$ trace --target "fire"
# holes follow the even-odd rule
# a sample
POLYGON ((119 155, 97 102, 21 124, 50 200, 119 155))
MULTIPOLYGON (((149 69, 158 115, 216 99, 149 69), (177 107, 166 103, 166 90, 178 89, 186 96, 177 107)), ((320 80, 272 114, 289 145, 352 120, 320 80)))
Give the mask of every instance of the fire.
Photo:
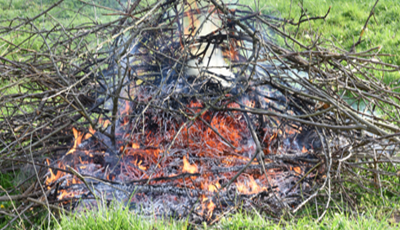
POLYGON ((50 183, 55 181, 60 177, 54 174, 52 169, 49 169, 50 175, 51 176, 47 178, 47 181, 50 183))
MULTIPOLYGON (((194 191, 199 192, 196 199, 200 198, 200 206, 198 210, 209 219, 221 204, 216 198, 222 193, 236 189, 239 194, 251 195, 269 191, 271 182, 275 187, 275 191, 282 191, 286 188, 279 187, 279 181, 288 176, 302 174, 306 166, 300 164, 283 169, 269 168, 264 175, 260 162, 256 160, 228 187, 222 189, 221 184, 227 184, 249 161, 256 152, 256 143, 252 136, 250 125, 254 125, 261 144, 262 151, 266 154, 284 154, 287 150, 305 153, 309 151, 304 147, 300 150, 301 143, 296 142, 295 137, 302 133, 302 128, 277 117, 248 114, 252 124, 248 124, 244 113, 235 111, 212 110, 204 103, 194 97, 189 97, 179 108, 186 116, 176 116, 154 106, 149 106, 141 112, 142 105, 148 105, 155 97, 144 82, 133 90, 126 90, 125 98, 136 98, 131 101, 120 99, 114 137, 108 137, 112 118, 99 117, 97 127, 89 127, 89 132, 84 134, 73 128, 74 140, 73 145, 64 158, 56 163, 58 168, 66 169, 68 165, 82 175, 94 178, 110 180, 117 184, 145 180, 148 186, 157 186, 161 191, 165 183, 173 184, 177 189, 187 189, 189 195, 194 191), (293 148, 287 148, 288 143, 294 143, 293 148), (195 163, 190 164, 189 155, 195 163), (98 134, 94 128, 101 128, 98 134), (187 176, 181 173, 197 174, 187 176), (90 138, 95 134, 97 138, 90 138)), ((203 8, 199 8, 196 1, 190 0, 191 4, 185 14, 183 39, 196 38, 189 48, 190 54, 205 59, 212 53, 217 55, 208 59, 212 66, 215 60, 222 63, 221 67, 228 67, 228 61, 239 61, 240 42, 233 39, 221 44, 211 44, 208 52, 204 42, 198 38, 222 32, 218 10, 203 8), (201 23, 205 18, 203 14, 207 10, 212 13, 206 23, 201 23), (199 28, 203 24, 204 29, 199 28), (203 58, 199 53, 203 52, 203 58)), ((49 169, 45 185, 50 189, 57 181, 63 181, 56 195, 59 200, 72 198, 89 193, 84 189, 73 191, 77 184, 84 185, 77 177, 65 172, 49 169)), ((246 107, 257 108, 264 103, 276 103, 271 92, 267 92, 270 99, 249 95, 238 97, 226 92, 226 97, 237 98, 231 101, 221 100, 216 106, 230 109, 246 107)), ((232 73, 229 68, 210 68, 207 72, 227 76, 232 73)), ((144 191, 136 201, 150 199, 144 191)), ((274 162, 270 159, 265 159, 265 164, 274 162)))
MULTIPOLYGON (((65 176, 65 173, 60 171, 57 171, 56 175, 53 171, 53 169, 49 168, 49 176, 47 176, 45 183, 48 186, 55 182, 62 177, 65 176)), ((58 164, 58 167, 62 169, 65 169, 64 165, 58 164)), ((46 161, 49 166, 50 164, 50 163, 48 159, 46 161)))
POLYGON ((236 183, 236 185, 237 189, 240 193, 249 195, 254 194, 261 193, 259 192, 267 191, 268 188, 259 186, 257 182, 255 180, 251 174, 250 176, 249 174, 247 183, 239 182, 236 183))
POLYGON ((129 101, 125 101, 125 106, 122 108, 124 108, 123 111, 120 112, 120 114, 123 118, 123 124, 121 125, 126 125, 129 121, 129 116, 128 116, 130 112, 131 109, 129 101))
POLYGON ((194 163, 192 166, 184 155, 183 160, 183 168, 182 172, 185 173, 189 173, 193 174, 198 172, 198 167, 194 163))
POLYGON ((90 126, 89 129, 89 133, 88 133, 84 136, 83 140, 87 140, 88 139, 94 135, 96 131, 90 126))
POLYGON ((59 200, 61 200, 65 198, 70 198, 74 196, 74 193, 71 191, 72 192, 62 191, 60 195, 58 197, 59 200))
POLYGON ((73 133, 75 138, 73 147, 66 153, 66 155, 70 154, 76 151, 78 145, 81 144, 82 139, 83 135, 82 133, 78 131, 74 128, 73 129, 73 133))
POLYGON ((136 166, 137 164, 137 167, 144 171, 148 169, 144 166, 142 166, 142 161, 141 159, 138 163, 136 159, 135 164, 136 166))
POLYGON ((293 167, 293 172, 294 170, 297 174, 301 174, 302 172, 301 168, 299 167, 293 167))
POLYGON ((100 124, 102 124, 102 127, 105 128, 112 123, 111 122, 110 120, 104 120, 100 118, 99 121, 100 124))
POLYGON ((208 209, 207 213, 207 217, 209 220, 212 216, 214 210, 216 206, 212 200, 210 198, 210 200, 207 206, 207 211, 208 209))
POLYGON ((219 183, 219 182, 214 183, 216 184, 212 184, 208 185, 208 191, 213 192, 217 192, 219 188, 220 190, 221 186, 219 183))
POLYGON ((208 220, 211 219, 213 212, 216 207, 215 203, 209 198, 204 195, 203 195, 199 198, 201 198, 201 206, 199 211, 203 216, 206 210, 206 214, 205 214, 208 220))
MULTIPOLYGON (((74 140, 72 148, 65 154, 70 156, 68 162, 59 162, 57 167, 65 170, 67 164, 83 175, 94 175, 99 178, 120 182, 153 178, 171 178, 183 173, 197 174, 202 171, 202 175, 181 179, 175 179, 176 187, 195 189, 208 193, 207 197, 203 195, 200 212, 209 219, 217 207, 213 200, 215 197, 208 194, 224 193, 227 189, 221 190, 220 181, 226 182, 236 174, 236 172, 220 172, 216 178, 209 170, 211 164, 218 168, 242 167, 247 164, 255 150, 255 143, 248 140, 251 135, 247 124, 242 114, 238 112, 216 112, 204 111, 204 104, 194 100, 187 105, 187 114, 203 113, 199 115, 202 120, 196 118, 190 125, 186 126, 178 134, 177 130, 183 125, 179 121, 163 119, 154 114, 146 118, 154 124, 151 129, 141 127, 135 130, 128 119, 121 123, 117 134, 118 144, 115 148, 119 149, 121 154, 114 165, 108 166, 93 160, 100 154, 90 149, 78 148, 82 141, 89 142, 96 141, 93 139, 83 138, 83 134, 73 128, 74 140), (183 149, 189 153, 178 160, 175 152, 181 153, 183 149), (196 157, 196 163, 190 164, 188 155, 196 157), (168 146, 168 152, 164 143, 171 143, 177 134, 174 143, 168 146), (172 167, 179 167, 176 171, 164 170, 172 167), (157 127, 168 127, 162 129, 157 127)), ((253 174, 249 172, 241 175, 233 184, 239 194, 251 195, 263 192, 269 189, 266 176, 258 171, 253 174)), ((264 152, 274 153, 270 144, 277 139, 292 135, 289 128, 284 126, 280 129, 276 128, 264 128, 265 135, 263 136, 264 152)), ((48 189, 61 178, 65 178, 65 187, 83 183, 70 174, 50 169, 45 183, 48 189)), ((75 191, 67 189, 59 189, 56 199, 65 200, 82 195, 84 190, 75 191)), ((255 107, 257 103, 247 98, 240 102, 249 107, 255 107)), ((300 176, 304 171, 299 165, 288 170, 300 176)), ((267 172, 269 181, 279 173, 270 168, 267 172)), ((238 108, 240 104, 232 102, 225 105, 230 108, 238 108)), ((149 182, 150 185, 163 185, 163 181, 158 180, 149 182)), ((119 114, 129 113, 128 102, 119 114)), ((90 127, 88 132, 93 135, 95 131, 90 127)), ((255 160, 251 165, 256 167, 259 163, 255 160)), ((104 155, 111 154, 103 151, 104 155)), ((303 145, 303 152, 307 149, 303 145)), ((103 120, 103 124, 109 121, 103 120)))
POLYGON ((139 149, 139 147, 140 147, 138 143, 132 143, 132 148, 135 149, 139 149))
POLYGON ((58 200, 69 199, 73 198, 78 195, 81 195, 82 193, 83 192, 72 191, 68 191, 62 190, 58 196, 57 197, 58 200))

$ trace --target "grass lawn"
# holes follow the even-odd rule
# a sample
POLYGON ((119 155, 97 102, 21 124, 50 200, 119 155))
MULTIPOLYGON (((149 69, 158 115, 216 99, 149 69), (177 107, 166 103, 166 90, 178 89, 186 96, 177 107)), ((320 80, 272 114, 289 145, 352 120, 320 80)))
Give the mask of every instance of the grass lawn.
POLYGON ((179 229, 187 229, 191 227, 198 229, 228 229, 232 230, 253 229, 287 229, 294 230, 298 229, 302 230, 319 229, 346 229, 350 230, 357 229, 372 229, 376 230, 393 229, 400 228, 394 224, 389 212, 384 215, 375 209, 372 209, 360 214, 356 217, 347 215, 348 214, 337 212, 328 212, 327 216, 320 222, 316 222, 312 216, 307 214, 307 209, 303 211, 303 215, 290 221, 286 221, 282 219, 277 223, 257 213, 244 213, 240 212, 224 216, 220 221, 210 227, 206 223, 195 225, 190 225, 187 221, 183 220, 179 221, 167 219, 168 220, 140 217, 126 209, 124 210, 121 205, 120 207, 109 208, 99 207, 99 210, 76 214, 72 216, 63 216, 58 224, 54 223, 54 229, 85 229, 89 230, 114 229, 135 229, 139 230, 146 229, 152 230, 154 229, 161 230, 168 229, 172 230, 179 229), (380 215, 379 219, 375 218, 380 215))
MULTIPOLYGON (((310 0, 261 0, 259 6, 264 12, 285 18, 293 19, 296 23, 301 15, 301 11, 300 5, 306 11, 309 17, 320 16, 324 16, 331 6, 331 10, 325 21, 321 20, 313 21, 301 24, 299 28, 291 26, 286 27, 291 34, 297 33, 297 39, 307 44, 318 34, 322 34, 322 37, 335 41, 335 45, 345 50, 349 51, 354 41, 357 41, 361 33, 365 23, 376 1, 377 0, 320 0, 316 1, 310 0)), ((374 11, 375 13, 370 20, 366 30, 363 34, 363 42, 357 46, 356 51, 360 51, 367 50, 374 47, 382 46, 381 53, 391 54, 391 56, 380 57, 383 61, 393 64, 400 65, 400 5, 398 0, 380 0, 376 6, 374 11)), ((383 79, 385 83, 396 81, 400 78, 400 72, 386 73, 383 79)), ((245 0, 250 4, 255 4, 250 0, 245 0)))
MULTIPOLYGON (((331 37, 339 43, 344 50, 349 50, 354 40, 357 40, 368 17, 376 1, 374 0, 322 0, 318 1, 304 0, 288 0, 284 1, 262 0, 259 7, 265 6, 265 10, 279 15, 284 18, 292 18, 296 23, 301 13, 300 4, 310 17, 325 15, 330 6, 331 10, 325 21, 321 20, 313 21, 309 23, 304 23, 300 26, 297 38, 303 41, 309 40, 310 38, 315 36, 315 33, 321 33, 327 38, 331 37)), ((380 0, 374 10, 375 14, 370 20, 366 31, 363 36, 363 41, 358 47, 357 51, 365 50, 377 46, 382 46, 383 53, 394 54, 394 57, 388 58, 389 62, 395 63, 400 66, 400 3, 396 0, 380 0)))
MULTIPOLYGON (((310 17, 324 15, 331 5, 331 12, 325 21, 320 20, 304 23, 299 27, 287 26, 288 31, 292 34, 297 34, 296 38, 306 44, 310 43, 312 38, 319 34, 331 39, 344 50, 349 50, 352 45, 358 38, 376 0, 261 0, 259 4, 260 8, 263 12, 284 18, 292 18, 297 22, 301 12, 300 4, 310 17)), ((228 215, 212 226, 202 225, 198 227, 221 229, 399 229, 399 227, 392 224, 392 212, 400 212, 400 205, 397 197, 389 198, 389 202, 383 202, 366 193, 359 215, 350 216, 336 208, 332 208, 322 222, 318 222, 307 212, 312 208, 307 208, 290 221, 281 220, 278 224, 255 213, 239 213, 228 215)), ((50 227, 39 220, 37 224, 39 228, 83 229, 187 229, 188 223, 184 221, 144 219, 121 207, 109 208, 101 208, 97 211, 90 211, 69 216, 65 216, 58 221, 53 220, 50 227)), ((357 47, 357 51, 365 50, 378 46, 382 46, 382 53, 387 53, 392 56, 380 57, 385 62, 400 65, 400 7, 399 0, 380 0, 375 9, 375 13, 368 24, 368 28, 363 35, 363 42, 357 47)), ((58 7, 36 20, 36 26, 41 29, 51 29, 54 25, 54 20, 46 20, 51 17, 64 26, 77 25, 95 20, 106 22, 113 20, 116 16, 106 16, 102 14, 105 10, 87 6, 76 0, 66 0, 58 7)), ((0 0, 0 26, 7 26, 5 20, 17 17, 31 18, 58 1, 54 0, 0 0)), ((17 45, 29 36, 22 32, 1 34, 0 45, 0 55, 15 60, 23 60, 24 56, 16 52, 15 47, 2 39, 8 40, 17 45)), ((30 42, 26 43, 23 48, 37 50, 43 45, 40 39, 32 37, 30 42)), ((384 82, 398 81, 400 77, 400 72, 391 72, 382 76, 384 82)), ((114 0, 96 0, 95 3, 117 9, 120 5, 114 0)), ((0 185, 5 188, 11 187, 12 176, 0 175, 0 185)), ((248 0, 240 0, 240 3, 254 6, 254 1, 248 0)), ((0 228, 6 224, 7 218, 3 218, 0 213, 0 228)), ((0 202, 0 207, 9 207, 11 202, 0 202)), ((0 78, 0 89, 9 83, 0 78)), ((15 93, 19 90, 11 88, 9 93, 15 93)), ((0 92, 0 97, 4 92, 0 92)), ((0 195, 4 195, 1 190, 0 195)))

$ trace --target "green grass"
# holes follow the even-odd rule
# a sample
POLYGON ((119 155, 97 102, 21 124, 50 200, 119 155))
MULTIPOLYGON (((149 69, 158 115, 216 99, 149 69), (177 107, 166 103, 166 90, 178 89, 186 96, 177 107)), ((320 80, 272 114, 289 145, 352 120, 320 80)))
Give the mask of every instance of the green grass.
POLYGON ((254 212, 250 213, 239 212, 234 214, 228 214, 215 224, 210 226, 205 223, 197 225, 191 225, 185 220, 179 221, 168 219, 168 220, 140 217, 133 212, 123 208, 123 205, 115 205, 111 207, 101 207, 97 210, 89 210, 85 212, 81 212, 71 216, 64 215, 59 223, 52 227, 56 229, 139 229, 161 229, 187 229, 191 227, 199 229, 230 229, 234 230, 251 229, 304 229, 308 230, 313 229, 372 229, 376 230, 385 229, 398 229, 399 227, 392 221, 390 212, 377 218, 379 210, 372 209, 354 216, 350 216, 344 213, 329 211, 323 220, 319 222, 311 215, 307 215, 308 207, 303 212, 303 217, 293 218, 289 221, 282 219, 278 222, 270 220, 265 216, 254 212))
POLYGON ((54 229, 64 229, 79 230, 88 229, 92 230, 115 229, 150 229, 165 230, 169 229, 173 230, 178 229, 187 229, 188 223, 187 221, 181 221, 157 219, 150 217, 146 218, 135 214, 123 205, 118 204, 114 204, 108 207, 101 205, 96 209, 88 210, 77 213, 71 216, 64 215, 59 223, 60 224, 54 224, 54 229))
MULTIPOLYGON (((13 177, 12 173, 0 173, 0 196, 4 196, 8 194, 5 191, 12 189, 15 186, 13 182, 13 177)), ((0 201, 0 210, 8 210, 13 208, 13 203, 10 201, 0 201)), ((6 215, 0 214, 0 229, 4 227, 12 218, 12 217, 6 215)))
MULTIPOLYGON (((110 11, 101 8, 97 8, 83 3, 76 0, 67 0, 32 22, 36 26, 38 30, 50 30, 54 29, 62 31, 62 28, 71 28, 85 24, 102 23, 109 22, 118 18, 116 15, 105 15, 105 13, 110 13, 110 11)), ((20 28, 19 30, 1 34, 0 45, 0 55, 13 60, 20 61, 24 61, 24 54, 31 51, 38 51, 44 48, 43 38, 39 36, 26 31, 36 31, 31 25, 27 25, 20 28)), ((32 18, 48 8, 58 0, 11 0, 0 0, 0 26, 12 28, 20 24, 22 20, 14 20, 10 22, 9 20, 17 18, 32 18)), ((113 0, 96 0, 94 3, 116 9, 120 8, 119 4, 113 0)), ((50 43, 52 37, 62 34, 61 32, 51 32, 49 41, 50 43)), ((97 39, 93 36, 88 39, 97 39)))
MULTIPOLYGON (((307 14, 311 17, 316 16, 323 16, 331 6, 331 11, 326 20, 326 21, 321 20, 313 21, 301 24, 297 38, 303 41, 310 40, 316 33, 320 33, 326 37, 331 37, 336 40, 344 49, 349 50, 354 40, 357 40, 376 0, 321 0, 317 1, 307 0, 288 0, 282 1, 266 0, 262 0, 259 5, 272 6, 263 11, 267 13, 276 11, 280 13, 282 18, 292 18, 296 23, 301 13, 301 8, 297 5, 302 5, 303 9, 307 10, 307 14)), ((399 56, 400 50, 400 3, 396 0, 380 0, 375 9, 375 17, 371 18, 368 24, 367 30, 363 36, 364 41, 359 45, 357 50, 360 51, 381 45, 384 53, 392 54, 397 56, 388 59, 400 66, 400 60, 399 56)), ((294 32, 293 28, 290 32, 294 32)))
MULTIPOLYGON (((103 15, 111 12, 103 9, 90 6, 76 0, 66 0, 42 16, 32 22, 39 30, 50 30, 54 29, 62 31, 62 27, 69 28, 90 23, 105 23, 119 18, 115 15, 103 15)), ((28 52, 46 49, 42 36, 34 35, 27 31, 34 31, 33 26, 27 25, 22 27, 17 31, 0 33, 0 56, 17 61, 24 61, 28 52)), ((23 21, 19 20, 11 20, 17 18, 32 18, 48 8, 59 0, 0 0, 0 27, 13 27, 18 25, 23 21)), ((19 81, 18 76, 16 78, 6 79, 0 79, 0 99, 3 95, 18 94, 22 94, 27 91, 23 88, 24 82, 17 84, 19 86, 5 87, 19 81)), ((121 8, 117 1, 113 0, 95 0, 94 3, 116 9, 121 8)), ((52 41, 57 41, 62 32, 53 32, 47 38, 50 45, 52 41)), ((91 42, 97 39, 93 36, 85 38, 91 46, 95 46, 97 42, 91 42)), ((0 110, 0 117, 5 116, 9 113, 3 106, 0 110)), ((22 106, 27 112, 31 112, 32 108, 28 106, 22 106)), ((21 114, 23 112, 19 111, 17 113, 21 114)), ((64 40, 67 37, 63 35, 64 40)))
MULTIPOLYGON (((65 0, 46 14, 42 16, 35 21, 40 27, 48 29, 53 26, 52 22, 48 19, 52 17, 56 18, 58 22, 66 26, 66 25, 71 24, 71 26, 80 24, 94 20, 98 20, 98 22, 108 22, 112 18, 116 18, 116 16, 106 16, 102 14, 106 12, 111 13, 99 8, 94 9, 94 7, 83 3, 77 0, 65 0)), ((0 0, 0 13, 1 17, 0 20, 9 20, 17 17, 28 18, 32 18, 51 6, 59 0, 0 0)), ((115 9, 119 9, 121 8, 116 0, 97 0, 92 2, 90 0, 85 2, 93 3, 115 9)), ((8 26, 13 26, 15 24, 2 24, 8 26)))
MULTIPOLYGON (((287 30, 293 35, 298 31, 296 38, 304 44, 310 44, 312 39, 318 34, 322 34, 322 37, 333 40, 337 46, 345 50, 349 51, 354 41, 357 41, 359 37, 372 8, 376 1, 374 0, 285 0, 278 1, 274 0, 261 0, 259 4, 264 13, 271 14, 285 18, 293 19, 297 22, 301 13, 300 4, 310 17, 325 15, 330 6, 331 10, 325 21, 320 20, 302 23, 300 27, 286 26, 287 30)), ((398 0, 380 0, 375 8, 375 14, 370 20, 366 31, 362 36, 363 42, 357 46, 356 51, 361 51, 382 45, 381 53, 391 54, 391 57, 379 57, 385 62, 393 64, 400 65, 400 5, 398 0)), ((387 83, 400 79, 400 71, 392 73, 386 73, 382 80, 387 83)), ((250 5, 254 5, 252 0, 244 0, 250 5)))
POLYGON ((382 229, 398 229, 398 226, 391 224, 388 216, 378 220, 374 217, 374 213, 361 214, 356 217, 352 217, 342 213, 329 212, 321 222, 317 222, 316 219, 310 216, 306 216, 289 221, 281 221, 277 223, 259 215, 239 213, 225 217, 215 226, 212 228, 221 229, 227 229, 236 230, 243 229, 282 229, 293 230, 302 229, 306 230, 317 229, 346 229, 350 230, 355 229, 372 229, 377 230, 382 229))

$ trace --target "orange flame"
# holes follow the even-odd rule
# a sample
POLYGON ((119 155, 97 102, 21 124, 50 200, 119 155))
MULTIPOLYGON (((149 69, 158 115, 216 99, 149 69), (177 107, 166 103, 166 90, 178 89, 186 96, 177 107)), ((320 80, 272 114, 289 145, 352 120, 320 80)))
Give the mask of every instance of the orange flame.
POLYGON ((183 168, 182 172, 185 173, 189 173, 193 174, 198 172, 198 168, 196 164, 191 165, 188 160, 187 160, 185 156, 183 158, 183 168))
POLYGON ((303 146, 302 151, 302 153, 307 153, 308 151, 305 146, 303 146))
POLYGON ((302 172, 301 168, 299 167, 293 167, 293 169, 297 174, 301 174, 302 172))
POLYGON ((83 135, 84 134, 80 134, 82 133, 78 131, 74 128, 73 129, 73 133, 75 138, 74 142, 74 146, 66 153, 66 155, 70 154, 76 151, 78 145, 81 144, 82 139, 83 135))
POLYGON ((212 216, 214 210, 216 206, 210 198, 210 201, 207 206, 207 211, 208 209, 207 213, 207 217, 209 220, 212 216))
POLYGON ((125 101, 125 105, 124 108, 120 113, 121 115, 125 115, 129 114, 130 106, 129 101, 125 101))
POLYGON ((208 185, 208 191, 213 192, 217 192, 219 188, 220 190, 221 186, 219 183, 219 182, 214 183, 216 184, 212 184, 208 185))
POLYGON ((83 139, 84 140, 88 139, 93 136, 94 133, 95 135, 96 130, 94 130, 90 125, 89 129, 89 133, 86 133, 86 134, 83 139))
POLYGON ((241 182, 236 182, 236 186, 239 192, 245 194, 249 195, 252 194, 256 194, 267 190, 267 188, 265 187, 260 187, 253 177, 253 176, 250 175, 248 178, 249 180, 247 184, 247 186, 245 183, 241 182))
POLYGON ((48 177, 47 180, 48 182, 49 180, 49 184, 50 183, 55 181, 59 178, 54 174, 52 169, 49 169, 50 175, 49 179, 48 177))
POLYGON ((135 160, 135 165, 142 170, 144 170, 144 171, 148 169, 144 166, 142 166, 142 161, 141 159, 138 163, 137 160, 135 160))
POLYGON ((200 200, 201 198, 201 207, 199 207, 200 211, 199 212, 202 216, 204 213, 204 211, 207 211, 207 215, 206 213, 207 219, 210 219, 212 216, 214 210, 216 206, 212 200, 208 198, 204 195, 201 195, 200 200))

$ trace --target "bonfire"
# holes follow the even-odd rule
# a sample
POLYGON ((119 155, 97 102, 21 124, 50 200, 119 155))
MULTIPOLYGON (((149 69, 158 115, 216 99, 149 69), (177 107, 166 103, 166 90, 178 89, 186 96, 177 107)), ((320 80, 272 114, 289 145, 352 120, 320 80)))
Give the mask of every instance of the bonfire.
MULTIPOLYGON (((28 163, 39 169, 34 176, 36 180, 19 199, 26 199, 31 206, 44 205, 50 208, 73 212, 94 207, 100 202, 119 201, 140 215, 180 218, 188 218, 194 223, 206 221, 213 223, 227 213, 241 208, 260 211, 277 218, 287 212, 296 212, 309 202, 316 202, 316 210, 322 218, 332 199, 343 199, 353 207, 357 205, 346 183, 373 184, 378 192, 387 191, 395 193, 384 180, 397 174, 378 167, 380 163, 389 162, 394 165, 398 162, 393 156, 398 147, 398 112, 398 95, 368 71, 398 71, 398 66, 384 63, 376 59, 380 48, 359 52, 344 52, 334 46, 329 46, 317 39, 310 45, 304 45, 286 33, 283 26, 296 23, 256 11, 246 6, 213 0, 209 1, 160 1, 143 8, 136 4, 128 5, 119 19, 108 24, 94 25, 89 29, 82 27, 65 30, 66 36, 62 36, 46 50, 52 55, 34 53, 23 63, 2 58, 1 68, 4 76, 11 77, 23 75, 30 86, 25 95, 7 95, 1 102, 4 106, 19 100, 24 104, 10 107, 10 112, 0 120, 0 125, 9 127, 11 131, 1 133, 1 161, 28 163), (86 39, 99 31, 103 31, 103 42, 86 50, 79 45, 78 39, 86 39), (25 106, 33 108, 32 112, 16 113, 25 106)), ((22 22, 15 29, 29 25, 29 21, 22 22)), ((330 10, 326 15, 309 20, 325 19, 330 10)))

